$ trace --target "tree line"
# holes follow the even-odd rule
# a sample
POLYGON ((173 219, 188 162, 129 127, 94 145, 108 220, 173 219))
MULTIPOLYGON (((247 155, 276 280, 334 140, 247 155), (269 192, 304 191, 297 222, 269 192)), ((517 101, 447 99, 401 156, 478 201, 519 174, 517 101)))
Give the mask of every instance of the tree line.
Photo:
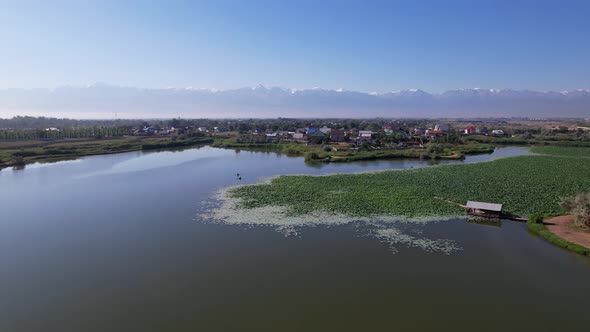
POLYGON ((38 129, 14 130, 0 130, 0 140, 16 140, 39 139, 61 139, 92 138, 118 137, 132 133, 129 127, 89 127, 87 128, 67 128, 54 130, 38 129))

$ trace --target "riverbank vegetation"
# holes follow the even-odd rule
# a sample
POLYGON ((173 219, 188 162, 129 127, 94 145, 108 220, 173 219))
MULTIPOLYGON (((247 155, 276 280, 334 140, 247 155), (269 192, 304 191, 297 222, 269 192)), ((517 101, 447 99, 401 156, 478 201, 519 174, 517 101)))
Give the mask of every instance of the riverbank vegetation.
POLYGON ((210 142, 217 147, 236 149, 267 150, 304 157, 307 162, 343 162, 365 160, 401 158, 439 159, 461 159, 468 154, 493 152, 494 147, 508 144, 531 145, 590 146, 590 132, 573 120, 557 120, 539 121, 504 119, 452 120, 420 119, 308 119, 164 119, 147 121, 139 119, 80 120, 25 116, 0 120, 0 167, 47 160, 53 160, 93 154, 122 152, 143 149, 155 149, 181 147, 210 142), (94 141, 85 147, 75 146, 83 142, 94 141))
POLYGON ((549 231, 544 223, 544 219, 553 215, 549 214, 536 213, 529 216, 529 219, 527 223, 527 227, 530 232, 539 236, 553 244, 560 247, 574 252, 586 256, 590 256, 590 249, 580 245, 571 242, 564 239, 549 231))
POLYGON ((573 196, 561 198, 560 207, 572 215, 573 223, 574 227, 580 228, 586 230, 590 229, 590 192, 580 192, 573 196))
POLYGON ((51 141, 31 140, 20 141, 0 142, 0 168, 11 166, 22 166, 29 163, 40 162, 47 162, 77 158, 82 156, 117 153, 141 150, 168 149, 171 148, 195 146, 210 143, 214 140, 208 137, 197 137, 182 139, 177 139, 169 137, 120 137, 122 138, 102 139, 92 139, 58 140, 51 141))
POLYGON ((411 159, 462 159, 465 155, 483 153, 492 153, 494 149, 493 145, 474 143, 428 143, 418 148, 406 147, 377 146, 370 144, 365 144, 357 147, 344 144, 312 144, 298 143, 290 141, 286 142, 269 143, 244 140, 240 140, 238 136, 229 137, 216 139, 212 145, 213 147, 252 150, 267 150, 295 156, 304 156, 306 162, 349 162, 353 161, 402 158, 411 159))
POLYGON ((548 145, 562 147, 590 147, 590 141, 587 134, 583 133, 580 135, 573 134, 567 135, 563 134, 558 136, 530 135, 526 135, 513 137, 500 137, 476 135, 469 136, 464 139, 467 141, 474 142, 497 145, 548 145))
POLYGON ((555 146, 544 146, 540 147, 534 147, 529 150, 534 153, 547 155, 560 156, 579 158, 590 158, 590 148, 578 147, 572 147, 566 148, 555 146))

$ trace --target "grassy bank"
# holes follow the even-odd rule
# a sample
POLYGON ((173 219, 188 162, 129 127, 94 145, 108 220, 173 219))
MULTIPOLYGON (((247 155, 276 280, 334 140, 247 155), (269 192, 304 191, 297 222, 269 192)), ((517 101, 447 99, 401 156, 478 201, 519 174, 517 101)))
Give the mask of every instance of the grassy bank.
POLYGON ((19 166, 36 162, 46 162, 72 159, 83 156, 117 153, 142 150, 166 149, 170 148, 185 147, 209 143, 213 140, 209 138, 195 138, 180 140, 174 140, 168 137, 123 137, 125 138, 106 139, 65 140, 45 141, 29 141, 7 142, 0 142, 0 168, 11 166, 19 166))
POLYGON ((558 205, 559 198, 590 189, 590 164, 587 159, 556 156, 519 156, 472 164, 453 165, 396 171, 354 174, 343 174, 317 177, 311 176, 284 176, 274 179, 269 183, 233 188, 229 193, 230 197, 240 199, 240 208, 253 208, 275 206, 286 208, 287 214, 303 216, 308 213, 320 211, 351 216, 364 217, 388 215, 406 217, 451 216, 465 213, 462 208, 439 199, 437 197, 463 204, 468 200, 475 200, 502 203, 507 212, 525 215, 532 213, 562 213, 558 205))
POLYGON ((204 137, 202 138, 196 138, 180 140, 169 140, 153 142, 146 142, 141 145, 141 150, 149 150, 166 149, 184 147, 188 147, 201 144, 208 144, 213 142, 213 139, 204 137))
POLYGON ((440 151, 433 153, 424 148, 395 149, 393 148, 377 148, 354 151, 347 147, 334 146, 335 150, 326 151, 322 145, 311 145, 292 143, 245 143, 237 142, 231 139, 215 140, 212 146, 222 148, 261 150, 261 149, 283 153, 290 155, 299 155, 304 156, 306 162, 345 162, 387 159, 462 159, 466 154, 491 153, 495 150, 493 146, 486 144, 473 143, 469 144, 440 144, 440 151))
POLYGON ((541 147, 534 147, 529 150, 535 153, 547 155, 559 156, 579 158, 590 158, 590 148, 578 147, 565 148, 561 147, 553 146, 545 146, 541 147))
POLYGON ((500 137, 475 135, 465 137, 465 139, 470 142, 475 142, 496 145, 547 145, 559 147, 590 147, 590 142, 587 141, 574 136, 549 136, 529 138, 515 137, 500 137))
POLYGON ((590 249, 568 241, 559 237, 551 232, 547 229, 543 222, 544 218, 554 215, 535 214, 530 216, 529 215, 529 220, 527 223, 527 227, 529 231, 560 247, 577 253, 586 256, 590 256, 590 249))

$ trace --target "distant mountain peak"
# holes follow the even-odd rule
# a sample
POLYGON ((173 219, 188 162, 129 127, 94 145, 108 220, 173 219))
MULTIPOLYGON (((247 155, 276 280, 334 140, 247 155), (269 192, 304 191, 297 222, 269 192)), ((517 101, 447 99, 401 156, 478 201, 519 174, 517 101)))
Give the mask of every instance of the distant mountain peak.
POLYGON ((260 84, 253 87, 223 90, 191 87, 177 88, 144 88, 124 87, 99 82, 83 86, 66 86, 54 89, 0 89, 0 116, 7 114, 24 114, 54 112, 100 113, 111 114, 115 112, 124 113, 150 114, 165 117, 168 112, 196 117, 282 116, 317 117, 428 117, 493 116, 590 117, 590 89, 579 89, 556 91, 541 91, 489 88, 469 88, 450 90, 439 93, 431 93, 416 88, 387 92, 359 92, 342 88, 328 89, 318 87, 308 88, 285 88, 260 84))

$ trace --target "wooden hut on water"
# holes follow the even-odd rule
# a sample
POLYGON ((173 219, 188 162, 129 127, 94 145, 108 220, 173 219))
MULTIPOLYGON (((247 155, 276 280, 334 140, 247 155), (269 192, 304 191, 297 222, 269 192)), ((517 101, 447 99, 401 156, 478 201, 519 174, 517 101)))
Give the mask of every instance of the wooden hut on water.
POLYGON ((489 203, 483 202, 472 201, 468 201, 466 205, 467 211, 468 214, 476 216, 495 218, 500 218, 502 214, 502 204, 489 203))

